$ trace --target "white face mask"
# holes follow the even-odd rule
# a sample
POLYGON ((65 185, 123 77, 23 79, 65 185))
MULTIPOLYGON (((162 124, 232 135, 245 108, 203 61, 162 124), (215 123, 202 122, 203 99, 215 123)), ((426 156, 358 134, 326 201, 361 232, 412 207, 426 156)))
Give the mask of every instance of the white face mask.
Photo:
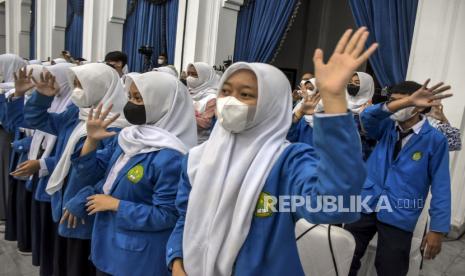
POLYGON ((239 133, 247 128, 252 121, 255 114, 255 106, 250 106, 240 101, 234 97, 229 96, 227 97, 221 97, 217 99, 217 115, 219 123, 227 130, 233 133, 239 133))
POLYGON ((196 88, 200 86, 202 84, 199 78, 195 78, 195 77, 190 76, 186 78, 186 81, 189 88, 196 88))
POLYGON ((89 107, 87 103, 84 90, 81 88, 74 88, 72 92, 71 99, 72 102, 79 107, 84 108, 89 107))
POLYGON ((164 59, 158 59, 158 64, 161 65, 165 63, 164 59))
POLYGON ((412 111, 416 108, 414 107, 409 107, 398 111, 390 116, 391 119, 396 121, 399 122, 404 122, 406 121, 416 115, 412 111))

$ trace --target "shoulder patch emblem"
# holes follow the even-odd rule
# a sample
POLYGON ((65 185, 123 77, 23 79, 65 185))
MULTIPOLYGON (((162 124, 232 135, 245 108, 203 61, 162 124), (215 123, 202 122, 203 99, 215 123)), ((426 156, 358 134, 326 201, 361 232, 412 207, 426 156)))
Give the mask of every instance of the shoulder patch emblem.
POLYGON ((412 158, 413 161, 419 161, 422 157, 422 153, 421 151, 417 151, 413 153, 412 158))
POLYGON ((127 176, 128 180, 134 184, 138 183, 142 178, 144 174, 144 167, 140 164, 139 164, 135 166, 128 171, 127 176))
POLYGON ((272 216, 273 212, 272 210, 273 203, 273 199, 272 199, 270 194, 266 192, 261 192, 259 196, 258 203, 257 201, 255 216, 263 218, 272 216))

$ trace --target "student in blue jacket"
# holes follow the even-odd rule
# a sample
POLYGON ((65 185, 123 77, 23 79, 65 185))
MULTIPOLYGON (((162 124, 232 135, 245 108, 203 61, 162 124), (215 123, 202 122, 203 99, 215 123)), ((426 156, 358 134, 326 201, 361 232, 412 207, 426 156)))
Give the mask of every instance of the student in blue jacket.
MULTIPOLYGON (((50 195, 46 193, 45 188, 48 182, 49 177, 56 163, 55 152, 55 145, 58 137, 35 129, 32 139, 27 161, 21 164, 14 175, 26 177, 32 176, 33 190, 33 197, 32 206, 37 205, 36 210, 32 209, 33 259, 33 265, 35 260, 34 255, 38 255, 38 265, 40 265, 40 275, 53 275, 53 262, 54 250, 53 245, 55 228, 52 217, 51 200, 50 195)), ((20 70, 15 82, 15 93, 21 95, 25 94, 29 90, 34 89, 34 85, 31 80, 32 76, 40 80, 40 73, 44 71, 49 72, 54 76, 59 87, 58 96, 54 97, 48 112, 57 113, 61 113, 65 111, 70 104, 71 90, 67 77, 68 68, 76 65, 68 63, 61 63, 52 66, 48 66, 44 69, 39 65, 29 65, 26 70, 20 70), (29 69, 33 69, 32 73, 29 69)), ((21 114, 23 114, 22 105, 21 107, 21 114)))
POLYGON ((373 236, 378 233, 377 251, 375 264, 378 275, 406 275, 408 271, 411 240, 414 229, 430 189, 432 197, 429 213, 431 219, 430 228, 423 244, 426 259, 433 258, 440 252, 442 236, 449 231, 451 207, 448 142, 444 135, 431 126, 423 113, 430 107, 440 104, 440 99, 450 97, 450 94, 440 94, 451 88, 440 83, 427 89, 428 80, 423 86, 414 82, 407 81, 390 88, 390 100, 386 103, 377 104, 366 109, 361 115, 363 127, 369 137, 378 141, 367 163, 367 179, 362 190, 362 198, 367 199, 368 210, 364 210, 360 220, 344 227, 353 234, 356 241, 356 247, 350 274, 355 276, 360 266, 360 260, 373 236), (386 208, 375 208, 381 201, 386 208))
POLYGON ((92 250, 91 259, 102 275, 129 275, 140 276, 152 275, 157 276, 170 275, 165 263, 165 250, 167 241, 177 220, 175 202, 181 169, 181 162, 184 155, 189 149, 197 144, 197 132, 194 109, 190 96, 186 88, 175 77, 163 72, 151 72, 138 75, 127 75, 125 88, 129 88, 129 101, 124 109, 124 115, 133 126, 123 129, 113 142, 102 150, 96 152, 96 144, 102 139, 116 134, 105 130, 107 126, 113 119, 105 121, 108 111, 101 113, 101 105, 93 116, 91 111, 87 125, 88 135, 79 157, 73 159, 73 165, 77 170, 76 177, 89 185, 69 201, 63 219, 71 226, 89 214, 96 214, 92 234, 92 250))
POLYGON ((291 108, 292 104, 290 84, 284 74, 272 65, 257 63, 237 63, 228 68, 220 82, 217 109, 218 121, 209 139, 204 144, 192 149, 182 163, 182 172, 176 203, 180 217, 167 245, 167 264, 172 267, 173 275, 211 276, 224 275, 304 275, 297 251, 294 228, 297 220, 302 217, 314 223, 339 223, 355 221, 359 217, 356 212, 318 211, 313 212, 305 206, 296 206, 295 212, 282 206, 282 212, 274 212, 273 206, 279 209, 281 204, 274 205, 271 196, 309 196, 314 207, 320 196, 339 196, 344 206, 348 206, 350 196, 359 194, 365 177, 365 173, 357 131, 351 114, 347 112, 347 103, 344 89, 354 70, 373 53, 378 45, 373 45, 364 53, 364 45, 368 35, 366 28, 361 28, 353 35, 350 29, 342 37, 328 63, 323 63, 323 52, 318 49, 314 56, 317 83, 325 106, 325 114, 316 115, 314 125, 314 148, 304 144, 290 144, 285 140, 292 118, 291 108))
MULTIPOLYGON (((54 77, 50 74, 43 75, 40 80, 35 80, 37 90, 25 106, 25 117, 29 124, 35 128, 53 135, 57 136, 55 155, 55 164, 46 187, 46 192, 51 195, 52 215, 55 222, 59 222, 67 199, 72 198, 81 188, 82 183, 72 177, 76 173, 71 166, 71 153, 80 150, 84 142, 86 134, 86 121, 91 107, 94 107, 103 102, 107 107, 113 105, 115 111, 121 111, 127 101, 117 72, 108 65, 94 63, 75 67, 69 69, 69 79, 74 80, 74 85, 71 97, 72 104, 63 112, 59 114, 47 112, 59 90, 54 77)), ((72 234, 78 235, 82 232, 61 232, 62 228, 59 228, 60 235, 55 235, 54 273, 69 275, 91 275, 95 273, 95 269, 88 259, 90 252, 90 240, 74 236, 72 234)), ((128 125, 127 121, 123 118, 119 118, 111 124, 112 131, 116 131, 128 125)), ((98 146, 103 147, 109 140, 102 141, 98 146)))

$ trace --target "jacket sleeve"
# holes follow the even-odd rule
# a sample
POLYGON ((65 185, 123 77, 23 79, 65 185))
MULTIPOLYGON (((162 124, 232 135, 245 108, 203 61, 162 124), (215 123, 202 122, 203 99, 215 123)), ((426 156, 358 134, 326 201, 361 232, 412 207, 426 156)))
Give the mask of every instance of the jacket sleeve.
POLYGON ((116 215, 116 225, 126 230, 139 231, 160 231, 172 228, 176 225, 177 215, 175 204, 177 190, 181 168, 182 153, 172 150, 161 150, 157 155, 150 166, 155 173, 152 177, 153 184, 152 205, 121 200, 116 215))
POLYGON ((182 170, 178 186, 178 190, 176 198, 176 208, 179 216, 175 226, 168 241, 167 246, 166 258, 167 266, 170 267, 173 260, 177 258, 183 258, 183 251, 182 247, 183 241, 183 234, 185 222, 186 215, 187 211, 188 199, 192 188, 187 174, 187 164, 188 156, 186 155, 182 161, 182 170))
POLYGON ((337 209, 350 207, 350 196, 359 196, 366 176, 366 172, 362 156, 362 150, 359 135, 353 119, 352 114, 329 117, 314 116, 314 150, 310 148, 301 152, 292 158, 287 168, 288 177, 292 187, 292 194, 310 200, 312 211, 305 205, 296 208, 296 218, 304 218, 313 223, 346 223, 356 221, 359 217, 359 213, 354 210, 343 212, 337 209), (322 208, 318 209, 319 200, 322 208))
POLYGON ((429 212, 431 218, 430 229, 432 231, 444 233, 448 233, 449 231, 451 220, 451 188, 449 168, 449 159, 448 144, 445 137, 441 142, 432 156, 429 163, 429 171, 431 182, 431 191, 432 197, 429 212))
POLYGON ((371 139, 380 140, 386 129, 388 129, 389 124, 395 123, 388 117, 393 114, 386 109, 385 103, 379 103, 381 104, 374 105, 367 108, 361 113, 361 127, 365 132, 366 136, 371 139))
POLYGON ((71 158, 73 167, 76 173, 74 177, 79 180, 79 183, 85 183, 82 188, 77 188, 79 191, 66 203, 65 208, 74 215, 80 218, 83 218, 87 216, 86 205, 88 197, 102 192, 103 180, 110 160, 114 151, 115 144, 117 140, 116 138, 111 138, 109 139, 105 139, 106 143, 103 148, 92 152, 84 156, 80 156, 81 147, 71 156, 71 158))
POLYGON ((31 128, 24 120, 24 97, 14 97, 9 100, 6 102, 7 122, 8 127, 9 125, 10 132, 13 132, 15 128, 23 127, 24 128, 31 128))
POLYGON ((40 130, 56 136, 58 136, 60 130, 63 126, 63 118, 70 114, 67 114, 68 110, 63 112, 59 114, 55 113, 49 113, 48 111, 53 101, 54 97, 45 96, 35 91, 24 107, 24 118, 26 122, 31 128, 40 130))

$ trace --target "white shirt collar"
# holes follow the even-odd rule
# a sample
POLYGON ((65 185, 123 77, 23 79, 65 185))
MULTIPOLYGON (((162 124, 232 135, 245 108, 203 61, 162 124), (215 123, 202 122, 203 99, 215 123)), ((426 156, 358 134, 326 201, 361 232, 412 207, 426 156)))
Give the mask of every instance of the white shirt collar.
MULTIPOLYGON (((426 121, 426 116, 422 115, 421 116, 421 120, 417 123, 411 127, 414 133, 418 135, 421 130, 422 127, 426 121)), ((396 122, 396 127, 398 127, 404 131, 401 126, 400 126, 398 122, 396 122)))

